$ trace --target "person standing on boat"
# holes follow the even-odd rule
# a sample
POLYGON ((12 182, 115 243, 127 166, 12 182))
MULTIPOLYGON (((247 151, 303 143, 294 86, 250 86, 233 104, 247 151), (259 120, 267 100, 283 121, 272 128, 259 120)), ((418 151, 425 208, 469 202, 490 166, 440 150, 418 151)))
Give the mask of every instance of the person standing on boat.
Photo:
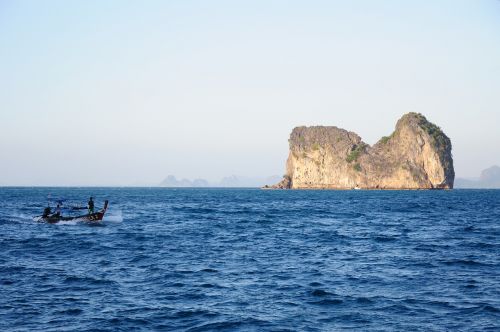
POLYGON ((91 196, 88 202, 88 213, 90 214, 94 213, 94 202, 92 197, 91 196))
POLYGON ((60 204, 56 204, 58 205, 56 206, 54 215, 58 217, 62 216, 61 215, 61 209, 60 204))

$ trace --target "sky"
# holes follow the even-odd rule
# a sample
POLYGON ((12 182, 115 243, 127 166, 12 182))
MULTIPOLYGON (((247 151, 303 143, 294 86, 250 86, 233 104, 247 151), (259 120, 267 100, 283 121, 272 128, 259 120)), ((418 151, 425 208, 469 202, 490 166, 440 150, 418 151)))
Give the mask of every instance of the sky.
POLYGON ((475 177, 484 169, 500 161, 500 0, 377 1, 367 0, 339 1, 200 1, 183 0, 175 1, 52 1, 0 0, 0 185, 79 185, 153 185, 172 173, 180 178, 203 178, 213 181, 233 174, 251 177, 283 175, 288 151, 288 137, 293 127, 303 125, 333 125, 356 132, 369 144, 392 132, 399 117, 410 111, 423 113, 429 120, 439 125, 452 140, 455 170, 458 177, 475 177))

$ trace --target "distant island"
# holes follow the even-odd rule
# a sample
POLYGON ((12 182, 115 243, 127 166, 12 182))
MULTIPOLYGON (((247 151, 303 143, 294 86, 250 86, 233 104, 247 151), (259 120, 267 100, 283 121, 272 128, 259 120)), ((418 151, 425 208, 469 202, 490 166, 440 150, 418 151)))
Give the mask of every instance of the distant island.
POLYGON ((208 181, 204 179, 196 179, 192 180, 186 179, 178 179, 173 175, 169 175, 162 181, 158 184, 158 186, 163 187, 209 187, 210 185, 208 181))
POLYGON ((500 167, 495 165, 482 171, 479 177, 480 178, 472 179, 457 178, 455 182, 455 188, 484 189, 500 189, 500 167))
POLYGON ((452 145, 450 140, 439 127, 429 121, 421 114, 412 112, 404 115, 397 123, 394 132, 388 136, 382 137, 373 147, 367 144, 355 133, 332 126, 297 127, 293 129, 289 141, 289 155, 286 164, 286 174, 279 183, 263 188, 282 189, 448 189, 453 188, 455 176, 451 151, 452 145))
POLYGON ((267 183, 271 183, 279 181, 281 177, 276 175, 267 177, 249 177, 233 175, 222 178, 220 181, 210 182, 204 179, 196 179, 192 180, 188 179, 178 179, 173 175, 169 175, 162 181, 159 184, 160 187, 185 188, 192 187, 196 187, 200 188, 205 187, 219 187, 228 188, 247 187, 251 188, 252 187, 259 188, 267 183))

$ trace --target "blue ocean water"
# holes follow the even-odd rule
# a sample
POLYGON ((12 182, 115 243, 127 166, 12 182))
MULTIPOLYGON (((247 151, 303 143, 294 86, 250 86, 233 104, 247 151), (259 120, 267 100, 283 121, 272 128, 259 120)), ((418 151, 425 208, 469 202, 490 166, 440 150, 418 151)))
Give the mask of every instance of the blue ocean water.
POLYGON ((69 188, 0 188, 0 331, 11 331, 303 331, 500 331, 500 190, 408 191, 266 191, 253 189, 69 188), (104 199, 110 200, 110 210, 102 225, 95 226, 79 222, 48 224, 33 222, 32 216, 40 214, 49 193, 54 197, 64 197, 73 202, 85 203, 91 194, 99 207, 104 199))

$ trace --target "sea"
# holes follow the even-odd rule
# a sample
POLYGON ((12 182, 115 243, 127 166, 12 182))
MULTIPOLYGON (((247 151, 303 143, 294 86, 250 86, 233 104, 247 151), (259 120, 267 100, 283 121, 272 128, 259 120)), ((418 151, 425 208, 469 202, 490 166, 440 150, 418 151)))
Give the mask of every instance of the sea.
POLYGON ((83 188, 26 188, 0 187, 0 331, 500 331, 500 190, 394 191, 261 190, 257 189, 83 188), (64 206, 85 205, 91 195, 99 208, 109 199, 109 209, 101 225, 72 221, 50 224, 35 221, 45 206, 64 199, 64 206))

